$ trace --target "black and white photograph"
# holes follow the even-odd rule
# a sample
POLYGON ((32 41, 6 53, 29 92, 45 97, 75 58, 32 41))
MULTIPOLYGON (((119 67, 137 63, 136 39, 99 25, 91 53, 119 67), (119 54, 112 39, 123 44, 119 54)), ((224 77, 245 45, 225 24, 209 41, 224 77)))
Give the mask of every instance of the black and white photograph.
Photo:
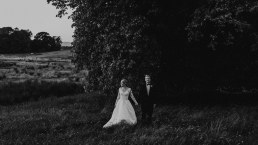
POLYGON ((258 145, 258 0, 0 0, 0 145, 258 145))

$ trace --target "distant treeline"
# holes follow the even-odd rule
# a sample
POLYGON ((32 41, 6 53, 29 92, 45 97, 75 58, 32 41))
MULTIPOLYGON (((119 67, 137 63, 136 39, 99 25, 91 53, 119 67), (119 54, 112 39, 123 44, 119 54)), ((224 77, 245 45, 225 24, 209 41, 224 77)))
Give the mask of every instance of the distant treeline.
POLYGON ((52 51, 56 51, 61 49, 61 44, 62 42, 60 37, 58 36, 50 36, 49 33, 45 32, 40 32, 35 35, 33 40, 31 39, 32 37, 32 32, 29 30, 25 30, 16 28, 14 29, 10 27, 4 27, 0 28, 0 53, 24 53, 39 52, 52 51))

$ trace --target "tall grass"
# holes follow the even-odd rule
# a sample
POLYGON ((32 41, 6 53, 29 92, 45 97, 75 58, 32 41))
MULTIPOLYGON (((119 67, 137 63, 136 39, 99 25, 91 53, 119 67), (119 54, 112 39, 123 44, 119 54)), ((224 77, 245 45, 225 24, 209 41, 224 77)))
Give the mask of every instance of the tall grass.
POLYGON ((79 84, 74 83, 70 82, 52 82, 42 81, 32 80, 28 80, 24 82, 10 82, 2 83, 0 86, 0 105, 7 105, 24 102, 27 101, 35 101, 42 98, 53 97, 59 97, 67 95, 77 94, 83 92, 83 87, 79 84))
POLYGON ((4 107, 0 107, 0 144, 49 144, 53 145, 57 144, 72 145, 84 144, 95 145, 137 145, 141 144, 152 145, 239 145, 254 145, 258 144, 258 117, 257 106, 232 105, 228 106, 199 106, 177 105, 170 106, 160 105, 155 108, 153 118, 153 126, 139 126, 141 113, 140 108, 135 106, 136 113, 139 123, 135 126, 130 126, 122 124, 106 129, 101 128, 111 117, 113 106, 107 107, 106 111, 102 111, 105 106, 104 103, 108 96, 104 96, 97 93, 94 94, 83 94, 58 98, 49 98, 40 101, 4 107))
MULTIPOLYGON (((190 90, 186 90, 161 96, 158 100, 160 103, 165 104, 177 104, 198 105, 211 105, 209 106, 219 105, 226 106, 231 104, 246 105, 257 105, 258 103, 258 93, 257 89, 255 89, 251 91, 244 92, 240 91, 236 92, 226 92, 218 90, 212 89, 214 90, 202 89, 198 89, 192 90, 194 89, 188 89, 190 90)), ((162 94, 162 93, 163 92, 159 93, 162 94)))

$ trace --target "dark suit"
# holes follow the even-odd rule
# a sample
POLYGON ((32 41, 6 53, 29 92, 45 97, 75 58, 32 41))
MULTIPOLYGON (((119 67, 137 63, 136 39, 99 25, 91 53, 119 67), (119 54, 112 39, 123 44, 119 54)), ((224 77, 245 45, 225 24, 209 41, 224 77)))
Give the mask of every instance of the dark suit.
POLYGON ((152 120, 153 109, 153 105, 156 104, 155 101, 156 96, 157 98, 157 91, 155 86, 153 85, 152 84, 149 91, 149 95, 148 96, 146 84, 140 87, 139 96, 139 100, 141 105, 142 117, 142 122, 148 124, 150 124, 152 120))

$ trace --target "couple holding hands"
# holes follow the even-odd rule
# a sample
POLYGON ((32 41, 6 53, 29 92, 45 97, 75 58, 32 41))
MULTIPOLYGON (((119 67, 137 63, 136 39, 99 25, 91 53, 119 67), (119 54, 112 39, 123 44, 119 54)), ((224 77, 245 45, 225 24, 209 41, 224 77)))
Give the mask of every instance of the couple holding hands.
MULTIPOLYGON (((127 80, 122 78, 121 82, 121 86, 118 91, 118 95, 116 100, 115 107, 113 111, 111 119, 103 126, 103 128, 107 128, 120 123, 124 122, 131 125, 136 125, 137 121, 136 115, 133 107, 128 99, 129 99, 130 96, 136 106, 138 103, 135 98, 133 94, 131 89, 127 85, 127 80)), ((151 84, 151 76, 149 75, 145 75, 145 85, 140 86, 139 97, 139 102, 141 105, 141 112, 142 116, 141 121, 142 125, 150 125, 152 122, 152 118, 153 110, 156 104, 155 105, 154 99, 157 95, 157 91, 155 86, 151 84)))

